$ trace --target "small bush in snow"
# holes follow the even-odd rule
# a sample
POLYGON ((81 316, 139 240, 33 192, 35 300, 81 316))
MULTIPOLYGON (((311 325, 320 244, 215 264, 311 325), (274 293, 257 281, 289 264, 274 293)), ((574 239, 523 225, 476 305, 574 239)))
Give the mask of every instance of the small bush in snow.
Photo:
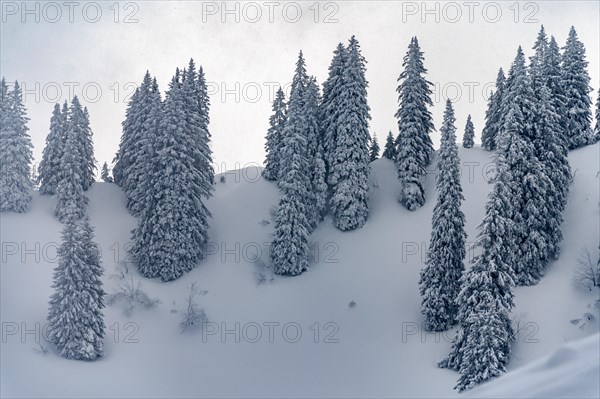
POLYGON ((204 310, 196 303, 196 297, 200 295, 205 295, 208 291, 199 290, 197 286, 197 282, 195 282, 190 285, 188 294, 185 301, 187 306, 185 311, 183 314, 183 319, 180 324, 182 331, 192 328, 201 328, 203 324, 207 322, 208 320, 204 310))
POLYGON ((595 286, 600 288, 600 262, 594 262, 588 249, 584 248, 578 257, 574 280, 577 285, 588 290, 592 290, 595 286))
POLYGON ((107 296, 107 301, 108 305, 121 304, 126 315, 129 316, 136 307, 140 307, 144 309, 150 309, 157 306, 162 302, 157 298, 150 298, 146 292, 142 290, 142 285, 140 281, 135 281, 133 276, 129 271, 126 265, 122 265, 117 275, 113 275, 110 277, 116 277, 123 280, 123 281, 115 292, 107 296))

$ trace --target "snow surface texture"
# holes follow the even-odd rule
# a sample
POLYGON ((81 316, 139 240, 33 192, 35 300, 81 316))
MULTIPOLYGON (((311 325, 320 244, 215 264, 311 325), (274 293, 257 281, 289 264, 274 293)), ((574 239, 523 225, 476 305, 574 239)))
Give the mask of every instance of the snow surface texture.
MULTIPOLYGON (((264 263, 268 263, 268 246, 274 226, 272 208, 279 202, 277 184, 260 179, 260 169, 245 169, 216 177, 216 193, 206 204, 213 215, 210 229, 211 255, 183 278, 168 283, 140 278, 133 266, 125 280, 111 277, 125 260, 135 219, 126 211, 124 195, 115 184, 97 183, 88 191, 90 216, 102 253, 104 290, 112 294, 129 279, 139 281, 150 299, 158 298, 162 303, 147 309, 139 305, 128 314, 116 304, 105 308, 105 357, 90 363, 59 358, 42 338, 61 225, 52 214, 55 198, 34 194, 31 210, 26 214, 1 213, 2 260, 0 293, 2 332, 0 365, 1 397, 456 397, 457 372, 438 368, 436 363, 449 353, 453 332, 435 334, 422 332, 418 281, 430 233, 432 211, 435 203, 433 162, 429 168, 424 208, 410 213, 397 200, 400 189, 393 163, 385 158, 372 163, 369 219, 361 230, 340 233, 329 216, 310 237, 318 248, 310 271, 294 278, 273 276, 254 259, 258 250, 264 263), (204 329, 182 331, 181 324, 188 305, 189 287, 195 280, 202 293, 195 299, 209 320, 204 329), (234 332, 235 325, 239 323, 238 343, 234 332), (262 332, 257 339, 257 324, 262 332), (270 340, 269 324, 274 331, 270 340)), ((570 161, 575 176, 563 227, 564 237, 560 259, 548 265, 547 274, 537 286, 516 288, 514 317, 521 320, 508 374, 480 388, 474 396, 588 396, 598 397, 598 373, 592 374, 592 361, 598 361, 598 352, 591 342, 597 335, 561 350, 548 367, 547 360, 517 370, 558 350, 567 342, 580 340, 598 332, 598 292, 578 288, 573 281, 580 251, 586 247, 595 256, 599 244, 599 144, 570 152, 570 161), (559 368, 568 379, 553 378, 559 368), (541 380, 536 387, 532 373, 541 380), (572 372, 580 367, 588 374, 572 372)), ((486 195, 491 187, 484 176, 492 172, 491 153, 477 148, 460 150, 467 242, 475 242, 476 228, 483 216, 486 195)))

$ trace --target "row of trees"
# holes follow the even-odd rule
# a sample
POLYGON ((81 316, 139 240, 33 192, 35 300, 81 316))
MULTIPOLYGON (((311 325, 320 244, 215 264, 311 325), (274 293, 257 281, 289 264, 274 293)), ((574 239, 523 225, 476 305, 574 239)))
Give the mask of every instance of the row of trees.
POLYGON ((324 83, 321 98, 316 78, 308 76, 302 51, 299 55, 291 88, 289 103, 286 107, 283 91, 279 90, 275 99, 266 142, 267 157, 263 176, 269 180, 277 180, 282 194, 276 217, 274 239, 270 247, 271 262, 277 274, 298 275, 308 268, 308 237, 329 210, 333 216, 336 227, 343 231, 360 228, 366 223, 368 212, 368 192, 369 164, 371 157, 378 156, 378 148, 368 148, 371 140, 368 130, 370 115, 366 97, 365 60, 361 54, 359 42, 353 35, 347 47, 341 43, 336 47, 330 67, 328 79, 324 83))
POLYGON ((138 216, 138 224, 133 233, 133 244, 132 254, 137 262, 139 271, 143 276, 151 278, 158 277, 163 281, 174 280, 193 269, 204 256, 205 245, 208 241, 208 220, 211 215, 203 202, 212 195, 214 176, 209 129, 209 100, 203 68, 197 69, 192 59, 183 71, 177 69, 169 85, 166 97, 163 101, 156 81, 147 71, 141 84, 132 97, 128 105, 120 145, 114 161, 113 175, 115 183, 122 187, 127 197, 127 206, 133 215, 138 216))
MULTIPOLYGON (((496 173, 493 188, 489 194, 476 245, 482 249, 472 268, 464 272, 465 243, 464 216, 460 209, 462 194, 459 163, 454 136, 454 115, 451 104, 447 103, 441 130, 442 138, 437 164, 438 172, 436 185, 438 200, 433 214, 431 240, 426 263, 419 282, 426 328, 435 331, 443 331, 458 323, 458 332, 449 355, 439 366, 459 370, 460 377, 456 388, 462 391, 501 374, 508 362, 514 334, 510 316, 513 305, 512 286, 535 284, 540 280, 549 261, 558 257, 561 235, 562 212, 566 206, 571 178, 571 173, 567 157, 567 148, 573 137, 580 137, 583 128, 577 123, 566 129, 560 108, 564 106, 564 98, 556 95, 558 78, 554 53, 542 27, 528 66, 520 46, 505 80, 501 80, 501 98, 497 89, 492 101, 502 100, 494 117, 502 122, 494 136, 496 173), (572 126, 577 126, 579 136, 572 135, 572 126)), ((468 119, 465 135, 472 138, 472 128, 468 119)))

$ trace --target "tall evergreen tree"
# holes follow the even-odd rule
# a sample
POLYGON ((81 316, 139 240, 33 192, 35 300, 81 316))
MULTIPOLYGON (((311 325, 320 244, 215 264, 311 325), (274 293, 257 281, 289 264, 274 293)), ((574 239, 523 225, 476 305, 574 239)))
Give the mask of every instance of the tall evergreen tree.
POLYGON ((322 141, 319 128, 319 87, 315 78, 311 77, 308 82, 304 93, 303 108, 302 112, 304 121, 304 132, 307 143, 307 149, 306 153, 310 171, 309 176, 311 183, 306 203, 307 215, 310 225, 310 231, 314 230, 324 217, 326 207, 327 195, 327 190, 324 159, 323 160, 322 141))
POLYGON ((474 144, 474 136, 475 132, 474 130, 474 126, 471 119, 471 115, 469 113, 467 120, 463 137, 463 141, 462 143, 464 148, 473 148, 474 144))
POLYGON ((562 84, 566 100, 566 106, 565 131, 567 135, 568 148, 572 149, 580 147, 586 144, 591 134, 591 100, 589 96, 591 89, 589 85, 590 79, 587 70, 588 63, 586 59, 584 44, 579 41, 574 27, 571 27, 564 50, 562 58, 562 84))
POLYGON ((505 366, 509 360, 513 331, 510 319, 510 313, 514 305, 512 289, 514 282, 514 274, 512 268, 515 252, 513 218, 512 177, 507 158, 511 147, 516 140, 522 140, 513 121, 516 113, 520 113, 519 107, 513 107, 507 117, 507 130, 496 137, 498 147, 495 157, 497 174, 485 208, 485 217, 480 226, 476 244, 481 250, 481 254, 476 258, 474 266, 461 277, 461 290, 457 299, 458 309, 457 319, 459 326, 458 332, 453 341, 451 352, 447 358, 440 363, 440 367, 450 368, 459 371, 460 376, 456 389, 462 391, 499 375, 505 371, 505 366))
POLYGON ((83 219, 71 218, 67 220, 62 233, 62 243, 58 250, 59 262, 54 272, 53 279, 54 292, 49 301, 48 326, 48 337, 50 342, 55 344, 61 356, 69 359, 84 360, 92 360, 103 356, 103 340, 105 329, 102 311, 104 307, 104 294, 101 278, 103 272, 100 262, 99 246, 93 242, 93 230, 87 217, 83 219))
POLYGON ((543 69, 542 65, 546 57, 546 55, 549 50, 549 44, 547 36, 545 32, 544 26, 542 25, 539 32, 535 43, 533 47, 534 55, 530 57, 530 62, 529 69, 533 86, 535 87, 544 84, 544 79, 542 69, 543 69))
POLYGON ((74 129, 68 129, 66 135, 64 148, 60 163, 59 180, 56 192, 57 202, 54 211, 54 213, 61 222, 67 222, 72 219, 81 219, 86 213, 88 200, 84 193, 83 186, 82 160, 81 149, 77 135, 78 131, 74 129))
POLYGON ((424 57, 421 51, 416 37, 413 37, 403 63, 404 70, 399 77, 400 84, 397 89, 399 96, 399 108, 396 114, 400 133, 396 139, 398 176, 401 184, 401 194, 399 200, 407 209, 414 211, 425 203, 424 189, 423 185, 426 174, 425 167, 429 164, 433 147, 429 132, 434 130, 431 114, 427 107, 433 104, 431 98, 432 93, 431 88, 432 84, 423 77, 427 71, 423 64, 424 57))
POLYGON ((8 91, 8 87, 3 77, 0 86, 0 211, 25 212, 30 208, 32 184, 31 178, 32 148, 31 140, 28 132, 26 110, 23 103, 20 85, 16 81, 12 91, 8 91))
POLYGON ((322 100, 319 111, 320 117, 321 135, 323 138, 323 148, 327 174, 327 181, 330 186, 335 185, 333 169, 334 164, 337 138, 337 128, 341 110, 340 101, 340 97, 344 83, 343 78, 344 70, 348 57, 346 47, 340 42, 334 51, 332 60, 329 69, 329 74, 327 79, 323 84, 323 89, 322 100))
POLYGON ((285 95, 281 87, 279 87, 272 105, 273 114, 269 117, 269 127, 266 138, 265 148, 266 152, 265 167, 262 173, 263 177, 268 180, 276 180, 279 174, 279 169, 282 147, 283 131, 285 124, 287 109, 286 111, 285 95))
MULTIPOLYGON (((551 36, 546 54, 545 55, 540 70, 544 82, 549 91, 551 105, 556 113, 558 118, 558 124, 555 128, 557 138, 564 142, 562 144, 568 149, 568 136, 566 130, 566 98, 562 81, 561 58, 560 49, 553 35, 551 36)), ((541 85, 538 84, 535 91, 539 91, 541 85)))
POLYGON ((392 160, 396 161, 397 154, 395 144, 395 140, 393 136, 391 131, 390 130, 386 139, 386 142, 384 150, 382 154, 382 157, 392 160))
MULTIPOLYGON (((118 150, 113 161, 114 165, 113 170, 113 177, 116 184, 125 189, 126 179, 126 170, 132 162, 131 159, 132 153, 131 148, 137 135, 136 132, 139 109, 140 87, 137 87, 129 101, 127 106, 125 119, 122 123, 122 133, 118 150)), ((144 80, 151 75, 147 72, 144 78, 144 80)))
POLYGON ((437 163, 437 172, 436 187, 438 194, 438 198, 434 211, 432 221, 432 230, 425 268, 422 270, 419 284, 422 301, 422 312, 425 317, 425 327, 431 331, 444 331, 454 324, 457 313, 456 300, 460 291, 460 279, 464 270, 465 245, 466 235, 464 230, 465 218, 460 208, 464 199, 460 181, 460 163, 455 135, 456 129, 454 125, 455 119, 451 101, 447 100, 443 124, 440 130, 441 134, 441 143, 437 163))
POLYGON ((138 225, 133 234, 134 245, 132 252, 138 263, 138 268, 141 274, 147 277, 159 277, 164 281, 174 280, 195 267, 197 262, 204 256, 204 246, 208 240, 208 219, 211 215, 203 203, 203 199, 210 195, 209 171, 199 169, 210 155, 204 152, 208 146, 203 140, 207 140, 207 136, 198 123, 198 100, 193 97, 195 80, 184 73, 185 79, 181 80, 182 75, 178 72, 171 82, 159 126, 159 132, 152 147, 153 151, 152 161, 148 178, 153 184, 149 184, 145 202, 141 209, 138 225))
POLYGON ((482 145, 486 150, 491 151, 496 149, 496 144, 495 139, 498 133, 503 128, 503 114, 502 107, 506 81, 506 79, 503 71, 501 67, 498 72, 495 86, 496 90, 488 99, 488 108, 485 117, 485 124, 482 133, 482 145))
POLYGON ((376 134, 374 134, 371 140, 371 146, 369 152, 369 161, 372 162, 378 159, 379 159, 380 148, 379 145, 376 134))
POLYGON ((273 240, 270 246, 270 260, 276 274, 293 276, 301 274, 308 269, 308 239, 311 228, 311 221, 308 216, 310 212, 308 208, 309 191, 311 187, 310 175, 311 171, 307 155, 308 145, 304 103, 306 87, 303 81, 306 76, 303 56, 300 52, 293 81, 288 107, 287 120, 284 128, 279 181, 282 194, 277 213, 273 240))
POLYGON ((64 117, 58 102, 54 107, 52 116, 50 122, 50 129, 46 141, 46 145, 43 151, 42 159, 40 163, 38 180, 41 184, 39 190, 40 194, 55 194, 57 189, 60 176, 60 163, 62 156, 65 140, 67 121, 64 117))
POLYGON ((356 38, 352 35, 347 50, 347 59, 343 76, 343 88, 339 99, 341 108, 340 115, 337 121, 336 144, 333 168, 333 185, 332 208, 336 227, 342 231, 351 230, 362 227, 366 222, 368 216, 369 172, 369 133, 368 128, 370 117, 370 109, 367 103, 367 90, 368 83, 365 78, 366 61, 361 54, 360 46, 356 38))
POLYGON ((70 135, 73 141, 72 144, 77 147, 78 162, 80 162, 81 183, 84 191, 90 188, 95 180, 95 172, 96 168, 93 149, 92 134, 90 127, 89 116, 87 109, 82 107, 76 95, 72 100, 69 112, 69 119, 67 125, 67 136, 70 135))

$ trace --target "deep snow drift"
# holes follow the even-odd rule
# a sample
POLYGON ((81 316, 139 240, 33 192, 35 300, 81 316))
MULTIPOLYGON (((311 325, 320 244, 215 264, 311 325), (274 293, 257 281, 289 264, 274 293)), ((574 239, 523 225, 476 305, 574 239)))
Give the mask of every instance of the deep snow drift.
MULTIPOLYGON (((217 175, 216 192, 207 205, 212 213, 210 256, 193 271, 171 284, 139 278, 133 266, 125 280, 117 278, 119 266, 129 261, 127 251, 135 219, 126 212, 122 191, 114 184, 98 183, 89 190, 89 212, 102 252, 104 289, 111 294, 130 279, 141 281, 144 292, 162 302, 152 310, 137 306, 129 316, 119 304, 105 308, 105 357, 95 362, 70 361, 56 356, 42 339, 61 224, 51 215, 55 198, 34 194, 33 207, 27 214, 1 214, 2 257, 1 278, 1 396, 104 397, 266 397, 453 397, 458 373, 435 366, 449 351, 453 330, 445 334, 426 334, 421 330, 420 299, 417 284, 430 234, 431 215, 435 202, 433 173, 426 182, 427 204, 415 213, 405 210, 397 201, 399 185, 393 163, 384 159, 372 163, 369 221, 361 230, 345 233, 337 231, 328 217, 312 235, 314 262, 310 271, 294 278, 272 276, 261 263, 268 262, 268 243, 273 229, 272 210, 279 200, 276 184, 262 180, 256 167, 224 174, 225 183, 217 175), (204 309, 209 321, 204 331, 182 330, 179 324, 186 308, 185 299, 194 280, 204 293, 196 298, 199 306, 204 309)), ((599 235, 599 144, 570 152, 570 160, 575 176, 563 227, 564 238, 560 259, 550 265, 543 280, 537 286, 516 288, 516 306, 513 314, 520 328, 509 370, 518 370, 471 392, 480 396, 564 396, 598 394, 599 376, 587 367, 588 390, 570 391, 569 382, 554 378, 559 369, 569 375, 574 368, 598 361, 597 335, 559 351, 551 368, 548 360, 519 369, 556 351, 566 343, 583 339, 598 331, 597 292, 578 288, 573 281, 580 252, 587 247, 596 262, 599 235), (533 381, 532 373, 545 388, 523 385, 522 380, 533 381)), ((460 150, 468 241, 473 244, 490 186, 486 177, 494 171, 490 153, 478 148, 460 150)))

